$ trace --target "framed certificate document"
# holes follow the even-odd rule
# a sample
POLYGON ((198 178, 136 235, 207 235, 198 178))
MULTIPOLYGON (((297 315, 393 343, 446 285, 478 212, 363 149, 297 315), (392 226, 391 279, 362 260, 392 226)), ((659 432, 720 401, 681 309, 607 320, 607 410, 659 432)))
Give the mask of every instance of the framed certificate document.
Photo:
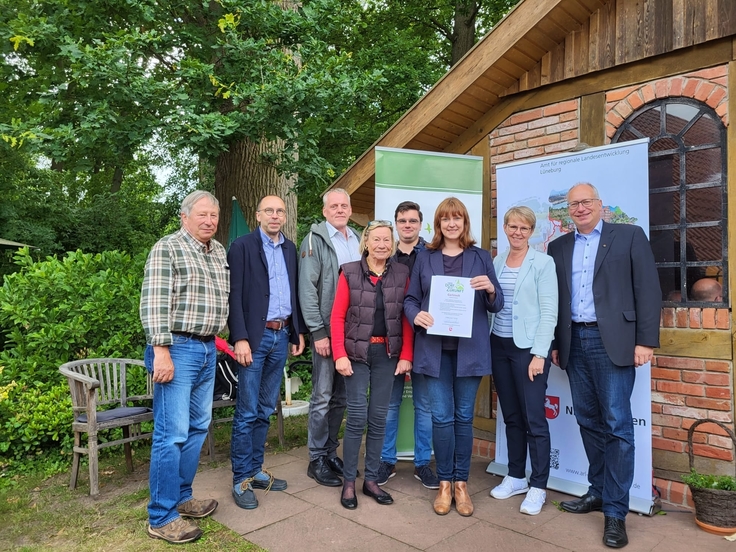
POLYGON ((434 324, 427 330, 427 334, 469 338, 472 334, 473 310, 475 295, 475 290, 470 287, 470 278, 434 275, 431 282, 428 311, 434 320, 434 324))

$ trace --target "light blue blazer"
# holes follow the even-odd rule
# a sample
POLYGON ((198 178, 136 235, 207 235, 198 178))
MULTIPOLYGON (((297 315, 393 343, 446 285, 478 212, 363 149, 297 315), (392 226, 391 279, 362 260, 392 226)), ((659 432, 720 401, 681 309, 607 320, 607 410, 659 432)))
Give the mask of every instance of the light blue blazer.
MULTIPOLYGON (((555 264, 549 256, 530 247, 521 265, 515 287, 513 299, 507 297, 505 302, 511 304, 512 308, 514 344, 521 349, 531 349, 532 354, 547 357, 550 351, 558 316, 558 288, 555 264)), ((494 268, 497 275, 501 274, 510 250, 507 250, 494 258, 494 268)), ((492 314, 490 322, 492 329, 495 316, 492 314)))

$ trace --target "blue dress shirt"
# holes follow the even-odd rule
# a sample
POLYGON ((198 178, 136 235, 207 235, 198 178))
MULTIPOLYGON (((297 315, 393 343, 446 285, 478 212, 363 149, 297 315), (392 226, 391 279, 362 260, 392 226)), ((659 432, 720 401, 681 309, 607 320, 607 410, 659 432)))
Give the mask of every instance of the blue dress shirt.
POLYGON ((290 287, 287 269, 282 247, 284 240, 283 234, 279 233, 279 241, 275 243, 258 227, 263 244, 263 250, 266 258, 269 278, 269 302, 267 320, 274 320, 285 319, 292 315, 291 302, 290 287))
POLYGON ((324 221, 337 256, 339 266, 352 261, 360 260, 359 246, 359 242, 353 232, 348 231, 347 239, 344 234, 328 222, 324 221))
POLYGON ((575 238, 572 263, 572 276, 571 280, 572 288, 572 302, 571 309, 573 322, 597 322, 593 292, 593 280, 595 263, 602 230, 603 221, 601 219, 590 234, 584 235, 575 230, 575 238))

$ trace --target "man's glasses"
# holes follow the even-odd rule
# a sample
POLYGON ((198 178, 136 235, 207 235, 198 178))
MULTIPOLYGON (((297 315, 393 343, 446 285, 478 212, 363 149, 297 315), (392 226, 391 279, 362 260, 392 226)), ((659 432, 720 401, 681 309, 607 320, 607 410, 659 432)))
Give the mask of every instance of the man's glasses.
POLYGON ((506 226, 506 227, 510 233, 514 233, 519 232, 523 235, 527 235, 531 232, 533 228, 525 226, 507 225, 506 226))
POLYGON ((271 208, 263 208, 265 209, 261 209, 257 212, 262 212, 266 214, 268 216, 273 216, 274 212, 277 216, 282 217, 286 216, 286 210, 282 208, 275 209, 271 208))
POLYGON ((396 220, 396 224, 403 225, 408 223, 411 224, 419 224, 421 220, 413 218, 411 219, 400 219, 396 220))
POLYGON ((568 208, 570 211, 574 211, 578 209, 581 204, 584 208, 589 208, 593 206, 594 202, 601 201, 598 199, 583 199, 585 200, 569 202, 568 204, 568 208))

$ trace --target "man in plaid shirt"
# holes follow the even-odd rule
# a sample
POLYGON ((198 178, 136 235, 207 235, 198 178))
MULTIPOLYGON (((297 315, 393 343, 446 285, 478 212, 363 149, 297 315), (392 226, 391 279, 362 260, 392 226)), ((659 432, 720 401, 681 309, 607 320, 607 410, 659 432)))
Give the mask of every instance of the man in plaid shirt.
POLYGON ((229 273, 225 249, 213 237, 218 227, 219 203, 213 195, 204 191, 196 191, 185 197, 181 207, 181 229, 159 240, 151 250, 146 264, 140 304, 140 316, 147 340, 145 363, 154 380, 154 429, 149 478, 150 496, 148 533, 150 537, 174 543, 191 542, 203 534, 196 524, 186 521, 181 517, 200 518, 210 515, 218 506, 217 500, 196 500, 192 494, 192 483, 197 469, 200 452, 210 424, 216 359, 215 335, 225 327, 228 315, 229 273))

